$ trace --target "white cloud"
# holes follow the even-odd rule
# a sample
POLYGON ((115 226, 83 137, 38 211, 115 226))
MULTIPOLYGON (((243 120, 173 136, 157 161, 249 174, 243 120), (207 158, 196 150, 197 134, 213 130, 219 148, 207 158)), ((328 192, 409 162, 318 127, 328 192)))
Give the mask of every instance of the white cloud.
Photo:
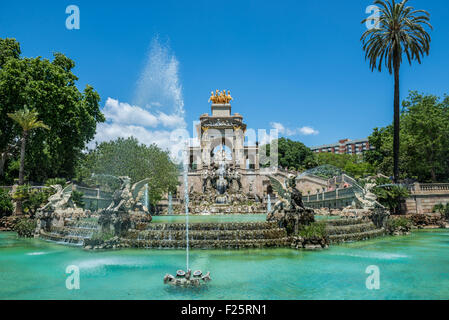
POLYGON ((103 109, 103 113, 108 121, 116 124, 129 125, 140 125, 148 127, 156 127, 159 121, 157 117, 149 112, 137 106, 133 106, 127 103, 119 102, 119 101, 109 97, 107 100, 103 109))
POLYGON ((282 123, 276 122, 271 122, 270 124, 272 127, 273 128, 278 130, 279 134, 283 134, 285 133, 285 129, 284 125, 280 124, 282 123))
POLYGON ((98 124, 94 142, 88 146, 93 147, 95 142, 99 143, 116 139, 120 137, 127 138, 132 136, 136 138, 142 143, 149 145, 154 143, 164 150, 169 150, 174 158, 179 158, 179 151, 184 145, 184 131, 186 124, 184 117, 184 105, 178 71, 179 63, 168 47, 161 46, 158 41, 154 40, 151 46, 146 65, 142 72, 136 88, 134 103, 121 102, 117 99, 109 97, 102 110, 106 118, 106 123, 98 124))
POLYGON ((305 135, 315 135, 319 134, 319 131, 314 129, 313 128, 308 126, 304 126, 300 128, 296 128, 292 129, 285 127, 282 123, 276 122, 271 122, 270 124, 273 129, 277 129, 279 134, 282 135, 288 136, 305 135))
POLYGON ((307 126, 303 126, 305 127, 299 128, 299 132, 304 135, 318 135, 319 133, 319 131, 307 126))

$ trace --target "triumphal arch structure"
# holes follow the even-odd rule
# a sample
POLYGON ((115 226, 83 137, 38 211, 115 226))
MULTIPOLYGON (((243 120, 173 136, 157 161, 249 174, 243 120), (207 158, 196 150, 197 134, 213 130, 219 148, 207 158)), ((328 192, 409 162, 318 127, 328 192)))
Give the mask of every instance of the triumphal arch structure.
MULTIPOLYGON (((233 99, 229 91, 217 91, 211 93, 209 101, 211 105, 211 114, 205 113, 201 115, 195 129, 198 137, 196 143, 188 147, 188 181, 191 206, 191 213, 229 213, 264 212, 266 208, 267 196, 270 192, 269 180, 259 162, 259 146, 257 141, 254 145, 245 144, 245 134, 247 127, 241 114, 232 112, 231 102, 233 99)), ((180 177, 181 184, 177 194, 183 194, 183 181, 180 177)))

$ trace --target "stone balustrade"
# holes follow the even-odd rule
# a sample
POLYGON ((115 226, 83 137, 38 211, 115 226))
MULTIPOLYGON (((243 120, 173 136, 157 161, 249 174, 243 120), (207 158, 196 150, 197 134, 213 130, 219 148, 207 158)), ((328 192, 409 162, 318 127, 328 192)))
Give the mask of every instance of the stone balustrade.
POLYGON ((444 204, 449 203, 449 183, 415 183, 407 187, 411 195, 404 201, 402 211, 408 214, 421 214, 432 213, 434 206, 441 203, 444 204))
POLYGON ((351 187, 338 189, 331 191, 323 192, 311 195, 303 196, 303 200, 305 205, 312 208, 316 209, 321 208, 329 208, 338 209, 343 208, 352 204, 355 200, 355 196, 356 186, 351 187))
MULTIPOLYGON (((432 210, 435 205, 441 203, 449 203, 449 183, 416 183, 408 186, 407 187, 411 196, 404 200, 402 207, 402 212, 407 214, 422 213, 432 213, 432 210)), ((317 209, 322 208, 341 209, 352 204, 356 200, 355 193, 360 188, 358 185, 354 185, 348 188, 338 189, 332 191, 320 192, 316 194, 306 195, 303 196, 304 204, 309 207, 317 209)))

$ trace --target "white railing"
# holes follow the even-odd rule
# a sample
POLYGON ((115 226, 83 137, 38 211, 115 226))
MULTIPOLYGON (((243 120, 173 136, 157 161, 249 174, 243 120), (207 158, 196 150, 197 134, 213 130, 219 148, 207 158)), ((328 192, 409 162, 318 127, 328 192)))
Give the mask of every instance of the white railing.
POLYGON ((408 188, 412 193, 427 192, 431 192, 438 191, 436 192, 444 191, 448 191, 449 193, 449 183, 416 183, 414 184, 409 186, 408 188))

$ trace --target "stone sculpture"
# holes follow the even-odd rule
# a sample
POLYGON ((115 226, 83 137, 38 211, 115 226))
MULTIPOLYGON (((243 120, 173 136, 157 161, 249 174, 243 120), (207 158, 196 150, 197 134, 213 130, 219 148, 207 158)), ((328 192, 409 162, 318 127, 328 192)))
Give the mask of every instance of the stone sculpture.
POLYGON ((233 99, 231 96, 229 89, 227 94, 226 95, 226 90, 224 90, 221 92, 218 91, 220 90, 216 90, 215 95, 214 92, 211 92, 211 97, 209 98, 209 102, 211 102, 215 104, 229 104, 233 99))
POLYGON ((358 201, 362 207, 362 208, 367 209, 371 209, 378 208, 385 209, 385 207, 377 201, 377 197, 372 191, 372 189, 377 185, 371 181, 367 181, 363 188, 361 188, 357 191, 355 191, 355 196, 358 201))
POLYGON ((114 192, 113 197, 113 201, 104 211, 111 212, 121 212, 140 211, 148 214, 148 208, 141 204, 140 201, 143 195, 143 188, 149 181, 149 179, 145 179, 140 181, 136 183, 131 187, 131 179, 125 176, 123 177, 118 177, 121 184, 119 189, 114 192))
POLYGON ((51 186, 56 192, 48 198, 48 203, 37 210, 36 217, 37 225, 35 231, 36 235, 40 234, 41 230, 50 230, 51 227, 63 227, 65 219, 75 219, 85 217, 88 213, 82 208, 78 208, 71 199, 72 195, 73 185, 69 184, 64 188, 60 185, 53 185, 51 186))
POLYGON ((48 198, 48 203, 43 207, 37 210, 40 211, 54 211, 58 209, 65 209, 69 207, 74 208, 75 206, 71 200, 72 188, 71 184, 64 188, 60 185, 53 185, 51 186, 56 192, 48 198))
POLYGON ((200 270, 193 272, 193 276, 191 270, 188 270, 188 272, 184 272, 183 270, 178 270, 176 276, 176 277, 170 274, 166 274, 163 279, 164 283, 175 286, 182 286, 186 287, 195 286, 195 287, 208 282, 211 281, 210 272, 207 272, 204 276, 200 270))
POLYGON ((304 207, 300 191, 296 189, 294 176, 290 175, 284 184, 274 177, 272 176, 268 176, 270 180, 273 190, 276 191, 280 198, 274 205, 272 210, 267 214, 267 221, 277 221, 280 227, 286 228, 288 234, 297 233, 300 225, 307 225, 314 222, 314 213, 312 209, 304 207))

